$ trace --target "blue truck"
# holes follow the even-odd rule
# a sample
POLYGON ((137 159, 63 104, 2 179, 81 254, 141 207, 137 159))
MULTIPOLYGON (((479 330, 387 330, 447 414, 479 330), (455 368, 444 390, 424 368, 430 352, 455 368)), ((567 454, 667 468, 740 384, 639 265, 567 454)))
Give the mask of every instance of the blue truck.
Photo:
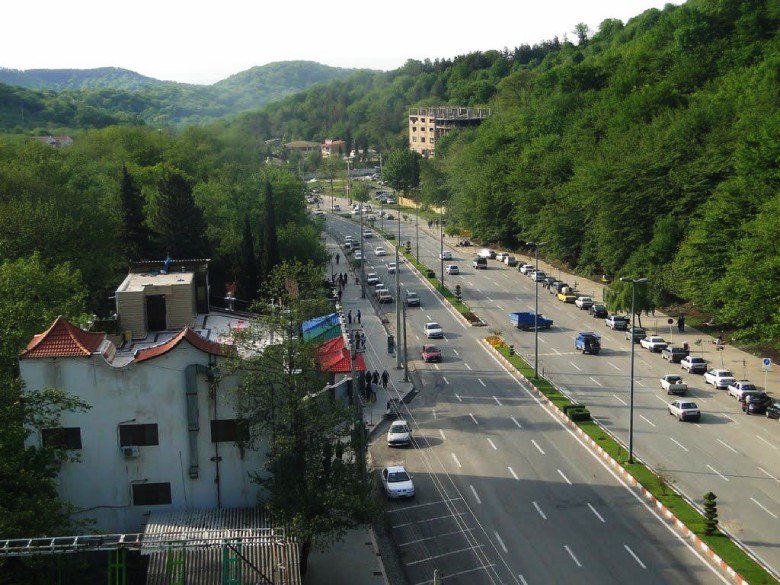
POLYGON ((530 330, 534 328, 536 320, 539 329, 550 329, 553 324, 553 320, 545 317, 540 314, 537 315, 532 312, 512 312, 514 313, 509 313, 510 323, 515 327, 522 330, 530 330))
POLYGON ((601 348, 600 338, 595 332, 580 332, 575 340, 575 348, 585 354, 599 355, 598 354, 601 348))

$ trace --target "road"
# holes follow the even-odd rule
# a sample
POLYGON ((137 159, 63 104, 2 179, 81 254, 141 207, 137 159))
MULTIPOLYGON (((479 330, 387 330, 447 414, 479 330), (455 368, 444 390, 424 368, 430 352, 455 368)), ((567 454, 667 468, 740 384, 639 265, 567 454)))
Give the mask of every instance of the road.
MULTIPOLYGON (((414 273, 402 267, 402 287, 418 291, 423 306, 408 311, 409 360, 413 363, 416 386, 422 390, 405 414, 415 432, 415 449, 389 450, 381 433, 370 451, 377 466, 402 462, 414 473, 418 494, 412 502, 390 502, 386 515, 411 583, 430 583, 437 568, 449 583, 528 583, 573 582, 592 583, 727 582, 663 522, 532 395, 515 374, 508 372, 478 340, 488 331, 465 326, 414 273), (445 358, 442 364, 423 364, 417 355, 423 343, 422 325, 432 319, 444 325, 445 339, 438 342, 445 358)), ((329 228, 337 237, 357 233, 357 226, 346 220, 328 217, 329 228)), ((421 257, 425 253, 440 242, 420 238, 421 257)), ((389 257, 376 258, 366 254, 379 272, 389 257)), ((404 227, 400 241, 414 240, 414 231, 404 227)))

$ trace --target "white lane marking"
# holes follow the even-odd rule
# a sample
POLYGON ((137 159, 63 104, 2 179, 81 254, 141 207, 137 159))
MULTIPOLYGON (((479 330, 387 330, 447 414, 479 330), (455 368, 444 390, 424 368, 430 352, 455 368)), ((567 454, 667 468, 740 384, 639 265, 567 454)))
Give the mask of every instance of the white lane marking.
POLYGON ((780 479, 779 479, 761 467, 758 467, 758 470, 762 472, 775 481, 775 482, 780 483, 780 479))
POLYGON ((476 426, 477 425, 479 424, 477 420, 473 414, 474 413, 469 413, 469 415, 476 426))
POLYGON ((597 385, 600 387, 602 387, 602 385, 599 381, 592 377, 590 377, 590 381, 591 380, 597 385))
POLYGON ((644 384, 639 380, 635 380, 636 384, 642 387, 646 386, 644 385, 646 384, 644 384))
POLYGON ((756 435, 757 438, 762 441, 773 449, 777 450, 779 448, 762 437, 758 435, 756 435))
POLYGON ((665 405, 668 406, 668 405, 667 401, 660 397, 656 395, 655 397, 661 402, 665 405))
POLYGON ((730 480, 714 468, 708 464, 707 467, 713 472, 718 475, 723 479, 726 481, 728 481, 730 480))
POLYGON ((459 354, 457 350, 454 349, 452 350, 455 355, 458 356, 459 356, 459 354))
POLYGON ((625 401, 615 394, 613 394, 613 398, 614 396, 616 400, 617 400, 622 404, 623 404, 624 406, 628 404, 625 401))
POLYGON ((496 308, 502 311, 503 311, 503 309, 500 305, 496 305, 496 308))
POLYGON ((502 404, 499 399, 495 396, 492 396, 492 397, 497 404, 498 406, 502 406, 502 404))
POLYGON ((739 454, 739 452, 734 448, 726 443, 720 439, 717 439, 721 444, 736 454, 739 454))
POLYGON ((624 547, 627 551, 634 559, 640 566, 641 568, 646 569, 647 567, 632 550, 628 545, 624 545, 624 547))
POLYGON ((475 499, 478 504, 481 504, 482 502, 477 493, 473 485, 471 485, 469 486, 475 499))
POLYGON ((511 419, 518 428, 522 429, 522 425, 513 417, 510 417, 511 419))
POLYGON ((769 514, 774 518, 776 519, 779 517, 771 511, 755 499, 755 498, 751 497, 750 499, 758 506, 763 510, 769 514))
POLYGON ((514 478, 514 479, 519 480, 519 478, 512 468, 510 467, 508 467, 508 469, 511 474, 514 478))
POLYGON ((570 556, 577 566, 581 568, 582 566, 581 564, 568 545, 564 545, 565 550, 567 551, 570 556))
POLYGON ((643 415, 640 414, 639 416, 654 428, 657 426, 653 423, 643 415))
POLYGON ((457 457, 454 453, 451 453, 451 455, 456 464, 459 468, 462 468, 462 466, 457 457))
POLYGON ((437 363, 433 363, 434 368, 438 370, 439 369, 439 365, 437 363))
POLYGON ((738 422, 730 416, 725 414, 723 414, 724 417, 728 419, 732 422, 736 424, 738 424, 738 422))
POLYGON ((442 376, 442 380, 446 383, 445 384, 449 385, 449 382, 446 377, 442 376))
POLYGON ((545 520, 547 520, 547 517, 540 507, 536 501, 531 502, 541 517, 545 520))
POLYGON ((562 355, 561 352, 560 352, 555 348, 553 348, 553 351, 558 355, 562 355))
POLYGON ((572 483, 560 469, 557 470, 557 471, 562 478, 570 485, 574 485, 572 483))
POLYGON ((432 409, 432 415, 435 421, 437 418, 436 410, 432 409))
POLYGON ((518 574, 518 576, 522 584, 523 585, 528 585, 527 581, 525 579, 522 574, 518 574))
POLYGON ((460 396, 458 395, 460 394, 455 393, 455 396, 459 402, 463 402, 460 396))
POLYGON ((576 369, 579 371, 581 371, 581 368, 576 365, 575 363, 570 361, 569 363, 576 369))
POLYGON ((535 440, 532 439, 531 442, 542 455, 546 455, 546 453, 544 451, 535 440))
POLYGON ((487 300, 491 302, 493 302, 493 299, 487 296, 485 297, 486 299, 487 300))
POLYGON ((491 446, 494 450, 497 450, 497 448, 496 446, 490 438, 487 438, 487 440, 491 446))
POLYGON ((494 534, 499 544, 505 553, 508 553, 508 550, 497 531, 494 531, 494 534))
POLYGON ((673 442, 686 452, 689 452, 689 449, 688 449, 683 445, 673 438, 671 436, 670 439, 673 442))
POLYGON ((594 506, 589 503, 587 504, 590 509, 602 523, 606 523, 605 519, 601 516, 601 515, 594 507, 594 506))
POLYGON ((607 362, 610 366, 619 371, 621 371, 623 370, 611 362, 607 362))
POLYGON ((484 381, 480 378, 478 378, 478 382, 484 387, 486 387, 486 385, 484 381))
POLYGON ((472 369, 469 365, 469 364, 464 362, 465 367, 469 370, 473 370, 472 369))
POLYGON ((441 437, 444 442, 446 439, 444 432, 442 429, 439 429, 439 432, 441 437))

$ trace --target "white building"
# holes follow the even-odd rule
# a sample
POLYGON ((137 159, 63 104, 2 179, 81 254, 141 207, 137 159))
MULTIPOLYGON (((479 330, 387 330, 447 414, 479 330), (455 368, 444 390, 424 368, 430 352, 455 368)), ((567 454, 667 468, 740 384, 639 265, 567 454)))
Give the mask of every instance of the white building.
POLYGON ((20 372, 27 391, 56 386, 91 405, 87 412, 67 412, 61 416, 62 429, 44 429, 30 437, 31 444, 54 442, 67 445, 81 460, 62 463, 59 479, 59 495, 77 508, 76 518, 93 518, 99 531, 116 532, 141 532, 150 512, 222 508, 250 508, 257 505, 259 487, 251 481, 250 474, 261 471, 266 449, 256 445, 251 451, 246 444, 247 432, 237 420, 230 394, 238 379, 224 376, 226 363, 236 350, 228 344, 230 327, 242 324, 234 315, 197 312, 203 305, 203 291, 197 291, 197 272, 184 271, 154 274, 147 272, 131 273, 117 292, 117 306, 121 309, 130 300, 134 307, 124 320, 135 329, 125 329, 114 343, 107 334, 84 331, 60 317, 46 331, 34 337, 20 356, 20 372), (153 300, 142 298, 145 289, 153 300), (184 318, 190 325, 180 326, 184 318))

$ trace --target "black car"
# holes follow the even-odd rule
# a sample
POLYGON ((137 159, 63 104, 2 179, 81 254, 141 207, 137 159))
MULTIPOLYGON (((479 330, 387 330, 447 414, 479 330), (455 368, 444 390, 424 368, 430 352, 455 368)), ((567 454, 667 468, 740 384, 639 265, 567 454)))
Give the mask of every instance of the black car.
POLYGON ((772 404, 768 405, 766 409, 766 414, 767 418, 774 419, 780 419, 780 402, 773 402, 772 404))
POLYGON ((767 410, 768 406, 772 404, 772 399, 764 392, 746 392, 743 396, 743 400, 740 400, 742 408, 742 411, 749 415, 752 414, 764 414, 767 410))
POLYGON ((595 318, 606 318, 608 315, 608 311, 605 305, 601 304, 593 304, 589 309, 589 313, 595 318))

